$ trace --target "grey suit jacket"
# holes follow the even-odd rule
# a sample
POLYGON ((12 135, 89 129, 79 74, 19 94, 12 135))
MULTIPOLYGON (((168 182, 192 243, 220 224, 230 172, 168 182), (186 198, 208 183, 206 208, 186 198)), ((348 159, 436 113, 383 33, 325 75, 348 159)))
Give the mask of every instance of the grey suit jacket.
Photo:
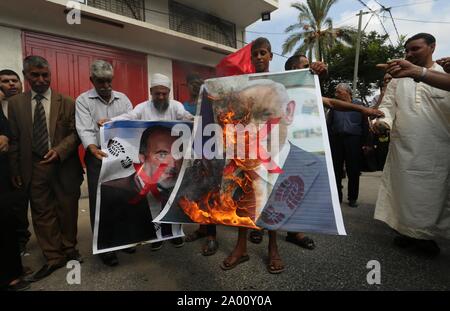
MULTIPOLYGON (((50 111, 49 130, 49 134, 52 148, 58 153, 60 160, 57 165, 57 174, 58 180, 67 192, 79 191, 79 187, 83 179, 83 171, 79 160, 77 151, 80 141, 75 128, 75 107, 74 100, 52 90, 50 111)), ((30 184, 32 173, 32 133, 33 127, 31 107, 31 91, 20 94, 9 99, 8 110, 9 119, 12 135, 10 143, 9 161, 12 176, 21 176, 25 187, 30 184)))
POLYGON ((290 151, 283 167, 283 173, 279 176, 266 205, 257 221, 258 226, 271 230, 310 232, 315 232, 331 234, 338 234, 332 203, 330 186, 325 159, 303 150, 295 146, 291 145, 290 151))

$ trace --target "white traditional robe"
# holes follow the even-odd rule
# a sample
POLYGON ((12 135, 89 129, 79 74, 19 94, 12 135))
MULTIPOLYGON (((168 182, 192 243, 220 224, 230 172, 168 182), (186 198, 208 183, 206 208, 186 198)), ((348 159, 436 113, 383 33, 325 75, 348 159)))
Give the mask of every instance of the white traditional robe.
MULTIPOLYGON (((393 79, 388 86, 380 108, 385 114, 384 120, 391 128, 391 139, 386 164, 384 169, 375 212, 375 219, 381 220, 402 234, 415 238, 429 239, 435 236, 440 236, 450 239, 450 93, 430 86, 424 83, 417 83, 411 78, 393 79)), ((435 63, 431 69, 442 72, 442 67, 435 63)))
POLYGON ((190 113, 185 110, 183 105, 179 102, 175 100, 170 100, 169 105, 166 111, 162 112, 158 111, 151 100, 139 104, 131 111, 125 114, 115 117, 111 118, 112 121, 125 120, 134 120, 157 121, 165 121, 182 120, 186 120, 191 121, 194 117, 190 113))

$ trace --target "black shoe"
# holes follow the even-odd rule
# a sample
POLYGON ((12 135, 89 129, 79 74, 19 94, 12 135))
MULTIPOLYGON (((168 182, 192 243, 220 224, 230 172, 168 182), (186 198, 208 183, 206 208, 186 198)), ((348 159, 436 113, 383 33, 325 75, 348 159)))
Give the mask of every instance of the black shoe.
POLYGON ((174 246, 174 247, 178 248, 183 246, 184 245, 184 241, 183 238, 179 237, 180 238, 175 238, 170 240, 170 241, 174 246))
POLYGON ((436 242, 432 240, 417 240, 416 245, 417 250, 421 252, 425 256, 433 258, 438 256, 440 253, 440 249, 436 242))
POLYGON ((353 208, 357 208, 358 207, 358 203, 357 205, 356 200, 350 200, 348 205, 353 208))
POLYGON ((136 247, 129 247, 131 248, 122 249, 122 252, 129 254, 133 254, 136 253, 136 247))
POLYGON ((82 263, 84 262, 83 259, 78 250, 74 250, 70 252, 66 255, 67 261, 69 261, 74 260, 80 262, 78 263, 82 263))
POLYGON ((21 278, 18 282, 12 285, 8 285, 6 288, 7 291, 24 291, 30 288, 30 282, 26 281, 22 279, 21 278))
POLYGON ((118 259, 115 253, 116 252, 106 252, 108 253, 99 254, 99 256, 102 261, 105 265, 113 267, 113 266, 117 266, 119 263, 118 259))
POLYGON ((22 244, 18 247, 20 247, 20 253, 21 257, 29 256, 31 254, 28 251, 26 247, 26 244, 22 244))
POLYGON ((399 234, 401 235, 396 236, 393 241, 395 246, 399 247, 400 248, 408 248, 413 246, 416 245, 416 244, 418 240, 404 235, 399 234))
POLYGON ((159 241, 161 242, 157 242, 151 243, 151 251, 157 251, 161 249, 163 245, 163 241, 159 241))
POLYGON ((35 282, 45 278, 50 275, 55 271, 65 266, 66 262, 64 260, 63 262, 56 264, 50 265, 46 264, 37 272, 30 278, 25 281, 34 282, 35 282))

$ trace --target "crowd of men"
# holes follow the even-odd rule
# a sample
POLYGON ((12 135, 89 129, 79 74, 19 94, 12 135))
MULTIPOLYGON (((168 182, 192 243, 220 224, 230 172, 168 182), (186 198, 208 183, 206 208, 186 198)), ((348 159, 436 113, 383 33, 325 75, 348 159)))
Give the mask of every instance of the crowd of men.
MULTIPOLYGON (((29 282, 39 281, 65 265, 68 260, 83 260, 77 248, 78 203, 83 175, 77 148, 81 143, 85 150, 84 162, 86 166, 91 227, 95 224, 97 187, 103 158, 108 156, 100 147, 100 128, 105 122, 121 120, 194 120, 202 77, 194 72, 186 78, 191 98, 183 104, 170 98, 171 84, 169 77, 158 73, 151 75, 150 99, 133 107, 126 94, 113 90, 114 70, 111 64, 101 60, 94 61, 90 68, 90 80, 93 87, 75 100, 51 88, 52 71, 47 59, 32 54, 23 60, 23 75, 31 89, 23 94, 20 76, 12 70, 0 70, 0 203, 0 246, 1 250, 0 287, 9 290, 21 290, 29 288, 29 282), (30 236, 28 220, 28 206, 30 206, 33 231, 47 263, 36 272, 22 266, 21 259, 30 236)), ((417 249, 432 256, 438 255, 440 250, 434 239, 439 236, 450 239, 450 74, 450 58, 434 61, 432 57, 437 42, 432 35, 420 33, 410 38, 405 44, 406 54, 405 60, 394 60, 381 67, 387 72, 381 92, 370 109, 358 101, 347 84, 340 84, 336 87, 335 98, 323 98, 323 104, 330 109, 327 118, 330 142, 339 200, 343 203, 342 182, 345 172, 348 178, 348 206, 357 207, 362 152, 368 148, 369 129, 375 139, 390 134, 390 143, 375 212, 375 218, 385 222, 399 234, 394 240, 396 246, 417 249)), ((247 239, 253 243, 262 243, 264 230, 252 230, 248 236, 247 228, 240 227, 235 248, 221 264, 222 270, 229 270, 248 260, 247 239)), ((269 65, 273 56, 270 43, 266 38, 258 38, 252 43, 251 60, 257 73, 269 72, 269 65)), ((185 238, 189 242, 206 237, 201 254, 208 256, 215 254, 218 248, 215 225, 201 226, 185 238)), ((285 70, 308 68, 322 80, 328 78, 327 66, 321 62, 311 62, 305 55, 294 55, 287 60, 285 70)), ((271 273, 281 273, 285 267, 277 247, 277 232, 269 230, 267 271, 271 273)), ((313 240, 301 232, 287 232, 286 241, 312 251, 316 246, 313 240)), ((105 265, 114 266, 119 263, 115 251, 98 256, 105 265)), ((171 240, 177 248, 184 244, 182 237, 171 240)), ((152 250, 161 249, 162 241, 151 245, 152 250)), ((133 247, 122 250, 128 253, 136 252, 133 247)))

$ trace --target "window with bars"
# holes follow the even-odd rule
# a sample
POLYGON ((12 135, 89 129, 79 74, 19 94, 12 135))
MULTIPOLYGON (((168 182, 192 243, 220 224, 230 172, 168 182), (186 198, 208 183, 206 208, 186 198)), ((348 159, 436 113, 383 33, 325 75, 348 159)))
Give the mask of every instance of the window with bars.
POLYGON ((144 0, 87 0, 86 4, 93 7, 132 18, 142 21, 145 21, 145 13, 144 0))
POLYGON ((236 48, 236 29, 235 24, 203 12, 194 9, 173 1, 169 1, 169 21, 170 29, 218 43, 228 46, 236 48))

